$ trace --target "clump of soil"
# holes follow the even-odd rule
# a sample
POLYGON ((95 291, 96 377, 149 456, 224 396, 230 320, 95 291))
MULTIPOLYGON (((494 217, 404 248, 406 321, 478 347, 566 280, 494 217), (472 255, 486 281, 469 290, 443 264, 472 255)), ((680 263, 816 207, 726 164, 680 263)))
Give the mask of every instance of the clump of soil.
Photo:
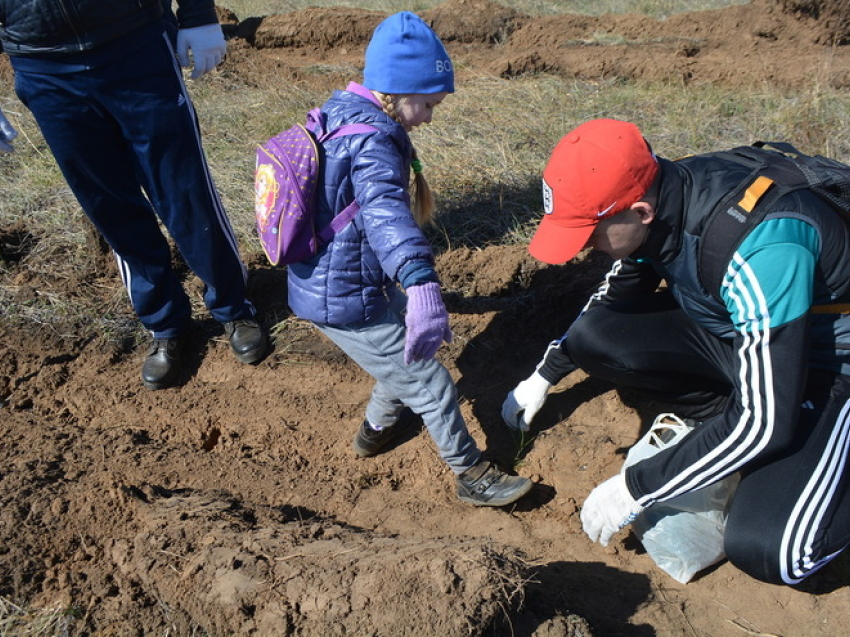
POLYGON ((850 43, 850 0, 781 0, 780 5, 785 12, 797 16, 808 23, 813 32, 814 42, 827 45, 845 45, 850 43))
MULTIPOLYGON (((581 79, 657 80, 751 86, 763 83, 789 87, 808 86, 815 72, 824 86, 850 87, 850 51, 836 45, 847 43, 850 30, 849 0, 755 0, 748 4, 688 14, 673 14, 663 21, 640 15, 565 15, 532 17, 490 0, 452 0, 421 14, 442 36, 458 68, 508 77, 543 71, 581 79)), ((280 47, 286 47, 289 72, 297 76, 297 69, 330 58, 359 65, 372 30, 386 14, 348 9, 312 8, 276 16, 246 17, 241 23, 231 24, 230 34, 256 47, 251 66, 256 64, 258 54, 276 61, 280 47)), ((275 68, 278 80, 288 70, 275 68)), ((246 73, 253 77, 256 72, 246 65, 246 73)))

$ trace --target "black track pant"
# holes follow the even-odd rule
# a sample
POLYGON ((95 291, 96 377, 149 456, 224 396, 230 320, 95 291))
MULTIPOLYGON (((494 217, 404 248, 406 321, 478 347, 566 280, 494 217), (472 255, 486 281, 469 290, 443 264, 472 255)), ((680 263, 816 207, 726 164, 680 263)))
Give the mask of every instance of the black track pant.
MULTIPOLYGON (((850 377, 814 369, 810 374, 794 442, 781 455, 759 465, 743 467, 741 481, 730 510, 725 536, 727 558, 743 571, 760 580, 778 584, 796 584, 824 566, 850 543, 850 472, 847 465, 850 438, 850 377)), ((730 379, 735 369, 733 343, 714 337, 685 315, 669 294, 659 293, 635 302, 594 307, 583 315, 570 329, 568 343, 571 359, 587 373, 671 404, 678 415, 703 420, 721 413, 732 389, 730 379)))

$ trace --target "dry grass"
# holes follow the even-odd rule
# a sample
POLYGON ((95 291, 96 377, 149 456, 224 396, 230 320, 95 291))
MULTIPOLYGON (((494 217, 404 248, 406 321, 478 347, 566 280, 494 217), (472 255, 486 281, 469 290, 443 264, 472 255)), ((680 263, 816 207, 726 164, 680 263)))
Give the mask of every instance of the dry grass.
POLYGON ((80 618, 81 613, 75 609, 70 609, 60 604, 44 609, 25 609, 0 596, 0 637, 67 637, 78 633, 73 630, 76 620, 80 618))
MULTIPOLYGON (((437 250, 526 242, 539 217, 541 206, 539 190, 540 175, 552 148, 564 133, 584 121, 600 116, 637 121, 659 154, 670 158, 748 143, 760 139, 792 139, 803 149, 850 161, 850 95, 813 86, 797 94, 785 94, 767 87, 745 95, 738 89, 709 86, 638 85, 614 81, 580 82, 544 75, 509 80, 492 77, 468 78, 436 111, 434 122, 411 133, 440 206, 435 227, 428 232, 437 250)), ((206 130, 205 140, 217 181, 240 238, 253 253, 260 249, 254 233, 251 197, 253 145, 301 118, 309 107, 323 102, 335 84, 322 93, 296 87, 272 96, 231 88, 225 101, 214 84, 207 83, 193 92, 206 130)))
MULTIPOLYGON (((638 13, 661 18, 670 14, 696 11, 738 4, 745 4, 748 0, 522 0, 515 2, 501 0, 501 4, 513 7, 522 12, 532 15, 547 15, 568 13, 588 15, 601 15, 607 13, 638 13)), ((418 12, 427 10, 442 4, 443 0, 361 0, 221 0, 218 4, 231 10, 241 19, 286 13, 311 6, 330 7, 359 7, 391 13, 403 10, 418 12)))

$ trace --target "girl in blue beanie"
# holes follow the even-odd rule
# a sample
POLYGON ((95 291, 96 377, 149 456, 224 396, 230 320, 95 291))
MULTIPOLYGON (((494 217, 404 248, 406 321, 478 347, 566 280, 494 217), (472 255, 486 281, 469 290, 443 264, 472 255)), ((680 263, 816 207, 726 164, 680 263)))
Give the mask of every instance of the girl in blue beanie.
POLYGON ((448 314, 442 300, 432 250, 421 229, 430 219, 435 205, 408 133, 415 127, 431 121, 433 111, 455 87, 452 63, 440 39, 423 20, 411 12, 400 12, 389 17, 377 27, 366 50, 363 85, 352 82, 344 91, 336 91, 322 107, 328 131, 345 124, 368 124, 374 131, 333 138, 323 144, 324 158, 318 196, 319 213, 316 226, 323 227, 353 200, 359 204, 359 214, 315 257, 288 267, 288 298, 291 309, 299 317, 309 320, 376 380, 362 423, 353 441, 354 450, 361 458, 377 455, 414 425, 414 414, 420 415, 442 458, 457 476, 457 495, 462 501, 478 506, 506 506, 526 494, 533 485, 528 479, 507 474, 483 458, 460 413, 456 389, 447 369, 433 357, 443 342, 452 340, 448 314), (411 168, 414 178, 411 197, 411 168))

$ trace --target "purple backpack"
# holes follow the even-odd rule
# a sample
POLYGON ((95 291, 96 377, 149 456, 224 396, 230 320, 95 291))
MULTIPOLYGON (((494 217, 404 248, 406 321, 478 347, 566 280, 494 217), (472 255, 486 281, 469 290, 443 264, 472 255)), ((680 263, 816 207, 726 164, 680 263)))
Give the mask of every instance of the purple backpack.
POLYGON ((345 135, 371 132, 378 130, 369 124, 347 124, 331 131, 325 131, 325 116, 317 107, 307 114, 306 125, 295 125, 273 137, 256 149, 255 210, 258 232, 263 249, 272 265, 297 263, 313 256, 355 217, 360 208, 354 201, 332 219, 328 225, 317 231, 315 224, 317 183, 320 170, 320 153, 318 145, 328 140, 345 135))

